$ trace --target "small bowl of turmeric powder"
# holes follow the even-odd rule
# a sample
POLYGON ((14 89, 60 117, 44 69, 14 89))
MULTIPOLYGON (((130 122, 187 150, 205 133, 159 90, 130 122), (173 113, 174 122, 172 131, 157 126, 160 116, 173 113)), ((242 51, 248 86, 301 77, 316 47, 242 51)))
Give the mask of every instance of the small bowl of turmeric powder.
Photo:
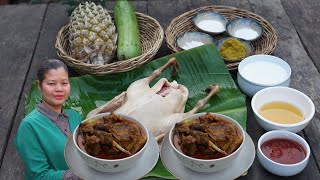
POLYGON ((230 37, 225 38, 221 39, 216 43, 216 44, 223 60, 227 62, 235 62, 240 61, 246 57, 250 56, 252 54, 253 48, 250 42, 242 39, 230 37))

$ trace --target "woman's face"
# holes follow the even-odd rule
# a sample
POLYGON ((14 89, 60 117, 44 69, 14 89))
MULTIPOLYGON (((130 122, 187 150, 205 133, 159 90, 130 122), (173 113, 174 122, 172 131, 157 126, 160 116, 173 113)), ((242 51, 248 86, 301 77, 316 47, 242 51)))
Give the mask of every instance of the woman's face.
POLYGON ((42 101, 51 109, 60 109, 62 105, 68 98, 70 91, 70 86, 69 82, 68 73, 65 69, 61 67, 61 68, 49 70, 45 75, 45 77, 41 85, 39 85, 39 89, 42 93, 42 101))

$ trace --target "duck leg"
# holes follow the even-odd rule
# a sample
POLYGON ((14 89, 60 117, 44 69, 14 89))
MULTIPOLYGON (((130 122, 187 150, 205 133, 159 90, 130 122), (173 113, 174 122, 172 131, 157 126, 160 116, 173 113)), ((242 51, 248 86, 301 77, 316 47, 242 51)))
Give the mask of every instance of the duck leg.
POLYGON ((209 94, 203 99, 198 101, 198 102, 194 108, 188 112, 184 113, 184 117, 191 115, 195 113, 200 109, 204 107, 212 96, 217 93, 218 93, 220 89, 218 85, 216 84, 212 84, 214 85, 210 85, 206 90, 206 92, 209 94))
POLYGON ((150 76, 146 77, 147 81, 150 82, 160 76, 164 70, 171 66, 173 66, 172 76, 176 76, 178 72, 179 66, 178 62, 177 62, 176 58, 170 58, 168 62, 161 67, 157 69, 154 71, 153 72, 150 76))
POLYGON ((122 92, 122 93, 115 97, 111 100, 105 104, 93 110, 88 113, 87 118, 94 116, 94 115, 106 112, 112 112, 119 108, 123 103, 126 95, 126 92, 122 92))

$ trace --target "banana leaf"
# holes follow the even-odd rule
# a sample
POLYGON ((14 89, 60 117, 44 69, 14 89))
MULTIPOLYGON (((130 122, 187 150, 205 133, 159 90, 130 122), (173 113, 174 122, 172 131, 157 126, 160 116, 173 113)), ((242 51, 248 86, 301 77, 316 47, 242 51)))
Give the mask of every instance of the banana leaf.
MULTIPOLYGON (((221 58, 215 45, 209 44, 163 57, 155 60, 143 66, 128 72, 107 75, 99 77, 88 75, 70 78, 71 90, 69 100, 64 104, 64 108, 72 108, 79 112, 83 118, 93 109, 107 102, 117 95, 126 90, 129 85, 134 81, 150 75, 155 70, 167 62, 170 58, 174 57, 179 61, 180 69, 177 77, 171 76, 171 69, 166 69, 161 76, 150 84, 151 86, 157 82, 162 77, 166 78, 170 81, 175 80, 180 84, 185 85, 189 91, 189 97, 187 102, 185 111, 189 111, 195 106, 198 101, 206 96, 205 90, 209 85, 217 83, 220 87, 220 92, 212 97, 200 112, 214 112, 223 114, 229 116, 239 122, 241 126, 245 129, 247 116, 245 97, 237 87, 227 69, 224 62, 221 58)), ((35 81, 28 96, 27 95, 25 109, 26 114, 32 111, 41 100, 41 95, 37 88, 37 82, 35 81)), ((166 178, 170 179, 174 178, 170 173, 166 171, 160 160, 156 166, 147 176, 152 176, 166 178)))

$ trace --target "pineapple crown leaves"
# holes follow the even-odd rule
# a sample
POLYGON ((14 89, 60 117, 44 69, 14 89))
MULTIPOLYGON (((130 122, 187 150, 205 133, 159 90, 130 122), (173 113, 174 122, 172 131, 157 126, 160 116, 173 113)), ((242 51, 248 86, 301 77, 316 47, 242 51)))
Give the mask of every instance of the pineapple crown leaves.
POLYGON ((70 16, 74 9, 80 5, 78 4, 84 4, 86 1, 90 3, 90 2, 94 2, 95 4, 100 5, 103 7, 105 7, 105 5, 108 0, 62 0, 62 4, 67 5, 68 5, 67 9, 67 13, 69 17, 70 16))

